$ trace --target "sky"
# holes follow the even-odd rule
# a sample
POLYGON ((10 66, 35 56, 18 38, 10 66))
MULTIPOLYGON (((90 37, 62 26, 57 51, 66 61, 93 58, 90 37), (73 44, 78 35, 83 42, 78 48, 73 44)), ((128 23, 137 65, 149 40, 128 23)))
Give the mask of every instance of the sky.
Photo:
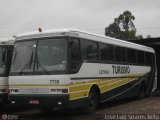
POLYGON ((79 29, 97 34, 104 35, 105 31, 105 27, 112 23, 114 19, 127 10, 131 11, 135 18, 134 23, 137 30, 137 35, 141 34, 145 37, 150 34, 153 37, 160 37, 160 0, 0 0, 0 37, 10 37, 19 34, 32 31, 38 30, 38 27, 41 27, 43 29, 72 28, 79 29))

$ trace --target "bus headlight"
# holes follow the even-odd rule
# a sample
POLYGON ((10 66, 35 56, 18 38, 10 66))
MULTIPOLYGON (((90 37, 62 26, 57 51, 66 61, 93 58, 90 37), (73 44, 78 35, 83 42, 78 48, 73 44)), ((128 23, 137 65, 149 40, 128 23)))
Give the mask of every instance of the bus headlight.
POLYGON ((0 92, 3 93, 7 92, 7 89, 0 89, 0 92))
POLYGON ((9 90, 11 94, 14 94, 19 92, 19 90, 17 89, 11 89, 9 90))
POLYGON ((56 94, 61 93, 68 93, 68 89, 50 89, 50 93, 53 94, 55 94, 58 93, 56 94))

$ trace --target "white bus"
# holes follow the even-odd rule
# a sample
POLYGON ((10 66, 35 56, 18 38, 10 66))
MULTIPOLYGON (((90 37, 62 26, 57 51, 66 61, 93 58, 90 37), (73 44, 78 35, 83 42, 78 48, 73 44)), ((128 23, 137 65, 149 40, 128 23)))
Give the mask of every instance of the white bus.
POLYGON ((0 106, 2 106, 6 105, 8 98, 8 79, 10 68, 11 63, 12 55, 13 50, 14 38, 0 38, 0 106))
POLYGON ((137 96, 141 98, 152 93, 156 89, 157 85, 156 70, 155 53, 153 49, 148 47, 124 41, 108 37, 97 35, 94 34, 72 29, 65 29, 61 30, 53 30, 34 32, 18 35, 16 39, 13 55, 11 70, 9 78, 9 90, 10 88, 9 98, 12 104, 16 106, 26 106, 37 107, 44 111, 54 108, 71 108, 78 107, 85 113, 91 113, 96 109, 99 103, 111 100, 114 100, 129 97, 137 96))

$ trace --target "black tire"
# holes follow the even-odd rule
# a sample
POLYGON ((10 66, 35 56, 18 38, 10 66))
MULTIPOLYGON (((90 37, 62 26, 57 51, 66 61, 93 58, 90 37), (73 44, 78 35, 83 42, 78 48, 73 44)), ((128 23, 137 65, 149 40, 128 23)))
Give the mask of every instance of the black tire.
POLYGON ((88 98, 86 105, 81 108, 82 115, 83 114, 89 114, 96 110, 98 106, 98 91, 95 89, 91 89, 89 93, 88 98))

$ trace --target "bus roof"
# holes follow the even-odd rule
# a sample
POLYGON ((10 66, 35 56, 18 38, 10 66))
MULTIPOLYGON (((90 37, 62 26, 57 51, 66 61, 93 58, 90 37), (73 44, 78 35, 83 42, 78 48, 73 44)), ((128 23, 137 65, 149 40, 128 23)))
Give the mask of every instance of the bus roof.
POLYGON ((135 49, 141 50, 143 51, 154 52, 154 49, 149 47, 137 44, 130 42, 129 42, 122 40, 109 37, 101 35, 99 35, 95 34, 80 30, 74 29, 53 29, 51 30, 45 30, 41 32, 37 31, 30 32, 22 34, 20 34, 16 36, 16 40, 20 40, 36 38, 48 37, 59 36, 70 36, 82 38, 91 40, 105 43, 121 46, 130 48, 135 49))
POLYGON ((0 38, 0 45, 13 45, 15 41, 15 38, 13 37, 9 37, 7 38, 0 38))

